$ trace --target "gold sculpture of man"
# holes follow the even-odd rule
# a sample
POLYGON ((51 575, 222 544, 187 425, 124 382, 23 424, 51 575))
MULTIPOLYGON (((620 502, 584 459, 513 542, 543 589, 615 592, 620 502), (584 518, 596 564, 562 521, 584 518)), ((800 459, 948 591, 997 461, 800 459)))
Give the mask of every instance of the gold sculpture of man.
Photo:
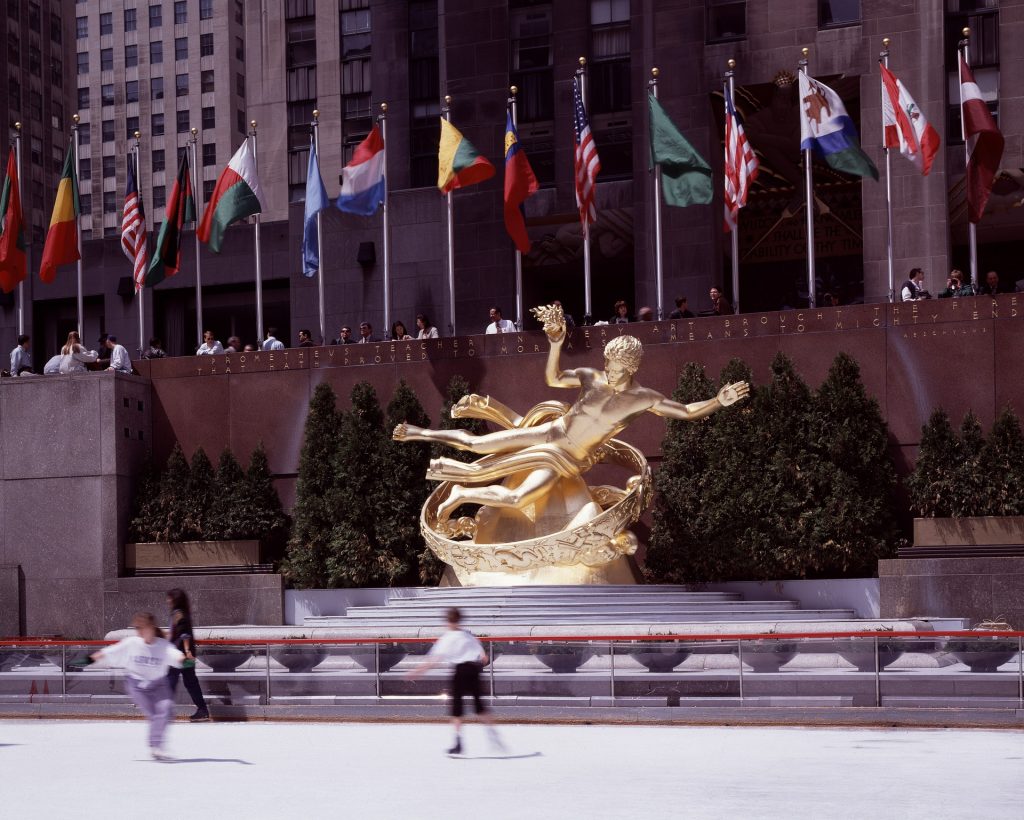
MULTIPOLYGON (((561 478, 576 478, 593 466, 600 448, 646 411, 670 419, 697 420, 749 396, 749 384, 740 381, 722 387, 715 398, 686 405, 670 400, 657 391, 641 386, 634 378, 640 366, 642 346, 639 340, 629 335, 617 336, 605 345, 605 370, 583 367, 562 371, 559 358, 566 334, 563 311, 557 305, 532 309, 543 324, 550 346, 545 375, 549 387, 580 388, 578 399, 561 416, 537 425, 477 435, 461 430, 430 430, 402 423, 394 429, 393 439, 438 442, 483 455, 498 454, 484 463, 466 463, 446 458, 432 459, 427 478, 452 482, 454 486, 438 511, 437 520, 442 523, 463 503, 518 509, 525 509, 550 493, 561 478), (521 472, 527 475, 514 486, 502 486, 502 480, 521 472)), ((480 402, 489 401, 476 396, 467 398, 480 402)))

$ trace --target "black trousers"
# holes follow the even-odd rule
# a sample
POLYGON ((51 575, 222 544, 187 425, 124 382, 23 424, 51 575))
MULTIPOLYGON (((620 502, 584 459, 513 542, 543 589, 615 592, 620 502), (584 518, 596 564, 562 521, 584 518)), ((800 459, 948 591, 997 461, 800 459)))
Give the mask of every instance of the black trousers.
POLYGON ((461 717, 463 713, 463 697, 467 695, 472 697, 476 714, 482 714, 486 712, 486 708, 481 699, 480 688, 480 677, 482 664, 474 662, 465 662, 455 666, 452 682, 452 698, 451 713, 452 717, 461 717))
POLYGON ((168 675, 168 680, 170 687, 172 698, 176 690, 179 674, 183 679, 184 685, 193 702, 198 709, 203 710, 207 710, 207 705, 197 678, 195 667, 179 669, 171 666, 168 675))

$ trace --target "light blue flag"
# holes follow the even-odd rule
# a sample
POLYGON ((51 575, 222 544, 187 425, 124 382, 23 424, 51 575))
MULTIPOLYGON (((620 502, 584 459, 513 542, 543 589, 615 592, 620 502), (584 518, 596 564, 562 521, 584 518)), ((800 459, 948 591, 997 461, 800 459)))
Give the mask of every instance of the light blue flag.
POLYGON ((302 243, 303 272, 306 277, 313 277, 320 268, 316 215, 330 203, 320 174, 316 152, 311 144, 308 164, 305 200, 303 245, 302 243))

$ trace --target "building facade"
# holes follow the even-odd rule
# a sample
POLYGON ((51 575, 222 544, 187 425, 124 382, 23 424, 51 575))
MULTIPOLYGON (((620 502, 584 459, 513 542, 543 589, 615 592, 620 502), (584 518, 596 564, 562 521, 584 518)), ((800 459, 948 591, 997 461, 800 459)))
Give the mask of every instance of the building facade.
MULTIPOLYGON (((317 328, 317 282, 301 271, 302 202, 314 108, 320 112, 320 167, 330 196, 338 194, 340 170, 387 103, 391 315, 411 326, 416 313, 426 313, 442 331, 480 332, 494 303, 514 314, 514 248, 503 227, 501 171, 508 86, 518 86, 519 136, 542 187, 525 205, 532 250, 522 258, 525 305, 558 298, 579 321, 584 315, 583 244, 574 197, 571 78, 585 56, 589 113, 602 164, 591 243, 593 320, 607 319, 621 297, 635 310, 656 304, 652 179, 648 166, 647 92, 651 68, 659 67, 659 101, 713 170, 716 194, 710 206, 663 207, 664 311, 676 295, 688 295, 693 311, 705 310, 711 284, 730 286, 730 242, 722 227, 722 78, 729 59, 736 59, 737 104, 762 167, 739 226, 742 306, 758 310, 807 304, 806 237, 796 75, 802 47, 809 48, 809 72, 838 91, 860 130, 863 148, 883 172, 881 181, 859 181, 814 163, 818 295, 832 291, 845 303, 888 299, 887 231, 878 62, 883 38, 890 38, 890 64, 942 137, 942 150, 927 178, 900 156, 891 158, 896 285, 913 265, 924 267, 929 289, 941 290, 950 266, 967 267, 963 182, 964 150, 959 134, 955 46, 967 24, 978 81, 1006 139, 1001 176, 978 234, 980 270, 998 269, 1007 285, 1024 276, 1019 266, 1024 122, 1024 0, 791 0, 768 4, 733 0, 293 0, 241 4, 231 0, 139 1, 129 30, 129 3, 77 3, 78 20, 85 19, 87 64, 78 84, 90 136, 86 243, 87 321, 135 340, 134 302, 117 287, 131 269, 109 234, 117 232, 128 135, 136 120, 143 135, 143 180, 153 233, 174 174, 174 153, 189 136, 178 127, 200 123, 204 184, 209 186, 243 136, 246 121, 257 120, 260 176, 269 201, 262 236, 266 323, 292 341, 299 327, 317 328), (451 95, 451 120, 497 169, 495 178, 454 194, 455 317, 448 315, 446 203, 436 188, 439 118, 445 95, 451 95), (152 136, 156 115, 163 116, 164 137, 152 136), (154 42, 163 50, 162 70, 153 65, 154 42), (163 150, 163 172, 152 169, 157 150, 163 150), (149 24, 156 8, 162 21, 155 30, 149 24), (152 97, 159 78, 164 99, 152 97)), ((323 214, 327 337, 366 318, 384 335, 382 216, 354 217, 331 208, 323 214)), ((204 320, 219 335, 255 336, 252 227, 237 226, 220 257, 203 250, 204 320)), ((189 352, 196 334, 194 264, 188 238, 181 273, 146 295, 147 324, 176 353, 189 352)), ((74 277, 64 273, 53 287, 34 286, 36 345, 52 345, 73 312, 74 277)))

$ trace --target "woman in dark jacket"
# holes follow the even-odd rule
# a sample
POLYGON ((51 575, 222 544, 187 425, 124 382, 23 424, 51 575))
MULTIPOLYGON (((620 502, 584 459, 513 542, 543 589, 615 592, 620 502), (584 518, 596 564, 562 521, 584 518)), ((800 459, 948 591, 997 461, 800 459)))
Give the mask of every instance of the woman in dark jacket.
POLYGON ((183 679, 185 687, 198 710, 189 718, 193 722, 208 721, 210 717, 205 699, 198 681, 195 669, 196 644, 193 633, 189 600, 187 594, 181 588, 175 588, 167 592, 167 600, 171 613, 171 624, 169 630, 170 642, 185 655, 185 663, 182 669, 173 668, 169 670, 168 676, 172 697, 176 689, 179 673, 183 679))

